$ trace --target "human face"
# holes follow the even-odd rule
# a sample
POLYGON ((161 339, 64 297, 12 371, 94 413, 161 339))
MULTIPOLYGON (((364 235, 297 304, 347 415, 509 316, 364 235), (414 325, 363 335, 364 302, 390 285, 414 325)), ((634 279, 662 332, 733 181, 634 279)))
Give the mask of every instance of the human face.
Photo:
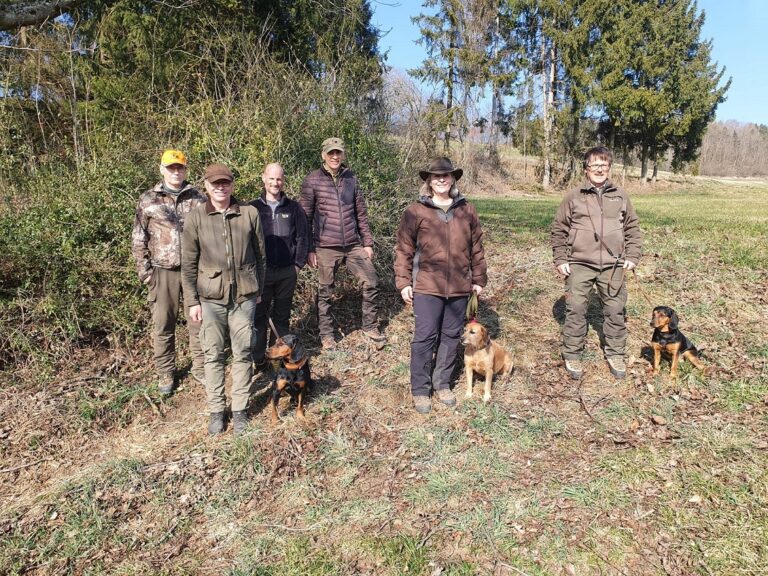
POLYGON ((323 160, 326 166, 333 172, 337 172, 345 158, 345 152, 338 150, 330 150, 329 152, 321 154, 323 160))
POLYGON ((186 175, 186 166, 181 164, 173 164, 166 166, 161 165, 160 170, 165 186, 174 190, 180 190, 183 185, 186 175))
POLYGON ((224 178, 220 178, 213 182, 206 180, 205 183, 206 192, 213 205, 217 210, 221 210, 225 209, 229 206, 233 189, 233 182, 224 178))
POLYGON ((591 156, 588 160, 585 172, 587 178, 593 186, 599 188, 607 181, 610 176, 611 164, 606 159, 598 157, 591 156))
POLYGON ((440 197, 445 198, 449 198, 451 188, 454 182, 454 178, 452 174, 448 173, 449 174, 431 174, 429 177, 429 184, 434 194, 438 195, 440 197))
POLYGON ((264 172, 262 175, 262 179, 268 199, 273 200, 273 201, 278 199, 283 188, 283 183, 284 173, 282 168, 276 164, 271 164, 266 167, 264 172))

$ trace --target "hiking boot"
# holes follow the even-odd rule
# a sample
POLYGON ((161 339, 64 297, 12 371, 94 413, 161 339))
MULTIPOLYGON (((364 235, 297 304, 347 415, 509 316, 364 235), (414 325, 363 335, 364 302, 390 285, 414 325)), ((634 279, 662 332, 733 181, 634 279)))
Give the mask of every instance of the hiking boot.
POLYGON ((448 388, 444 389, 436 390, 436 395, 439 401, 446 406, 451 407, 456 406, 456 398, 454 393, 448 388))
POLYGON ((606 359, 611 373, 616 379, 623 379, 626 374, 626 366, 624 358, 620 357, 612 357, 606 359))
POLYGON ((336 345, 335 340, 333 336, 322 336, 321 339, 322 350, 331 350, 335 349, 336 345))
POLYGON ((171 396, 174 392, 176 387, 175 380, 173 375, 164 375, 160 376, 158 384, 158 391, 163 397, 167 397, 171 396))
POLYGON ((219 434, 223 432, 225 427, 225 416, 224 412, 217 412, 215 413, 211 413, 209 421, 208 430, 209 435, 214 436, 219 434))
POLYGON ((583 375, 583 365, 580 359, 565 359, 565 367, 566 371, 572 379, 577 380, 581 379, 583 375))
POLYGON ((248 415, 246 410, 232 412, 233 420, 233 431, 235 436, 238 436, 245 432, 248 426, 249 422, 248 415))
POLYGON ((431 409, 431 402, 429 396, 414 396, 413 401, 415 410, 420 414, 426 414, 430 413, 431 409))
POLYGON ((376 343, 385 343, 387 339, 385 335, 381 333, 379 329, 375 327, 374 329, 366 330, 362 333, 369 339, 376 343))

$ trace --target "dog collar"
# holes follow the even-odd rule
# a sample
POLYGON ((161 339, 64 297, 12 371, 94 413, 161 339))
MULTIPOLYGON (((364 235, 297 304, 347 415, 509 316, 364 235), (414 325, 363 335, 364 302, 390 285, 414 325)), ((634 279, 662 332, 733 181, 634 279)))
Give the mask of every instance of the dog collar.
POLYGON ((289 370, 297 370, 303 367, 306 363, 308 359, 306 356, 299 361, 294 363, 285 361, 284 364, 285 368, 289 370))

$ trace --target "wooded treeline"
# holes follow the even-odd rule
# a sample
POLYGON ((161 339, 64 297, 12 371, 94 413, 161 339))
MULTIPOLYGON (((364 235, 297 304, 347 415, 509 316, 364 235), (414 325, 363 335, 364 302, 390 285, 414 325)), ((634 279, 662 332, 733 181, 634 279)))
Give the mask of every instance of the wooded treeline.
POLYGON ((706 135, 703 141, 699 160, 700 174, 711 176, 754 177, 768 175, 768 126, 749 123, 741 123, 733 121, 727 122, 714 122, 708 127, 706 135))
POLYGON ((724 70, 711 61, 711 42, 701 37, 704 14, 693 0, 425 0, 426 12, 412 19, 422 30, 422 42, 430 57, 410 72, 418 79, 430 81, 439 88, 439 97, 432 111, 446 148, 468 131, 468 112, 489 90, 492 98, 491 118, 478 120, 489 125, 492 148, 499 135, 512 135, 513 144, 542 156, 542 185, 570 180, 578 171, 576 161, 586 146, 600 140, 615 149, 626 164, 635 156, 640 160, 642 179, 671 152, 673 167, 678 170, 696 159, 707 125, 713 120, 717 105, 723 101, 731 80, 723 80, 724 70), (560 174, 553 173, 556 164, 567 166, 560 174))

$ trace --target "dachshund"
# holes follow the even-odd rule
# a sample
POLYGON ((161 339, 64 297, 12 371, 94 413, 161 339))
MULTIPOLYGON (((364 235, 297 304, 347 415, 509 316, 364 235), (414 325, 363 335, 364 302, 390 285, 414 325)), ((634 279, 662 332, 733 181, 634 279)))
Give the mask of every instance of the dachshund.
POLYGON ((266 356, 273 364, 276 370, 276 374, 272 384, 271 397, 271 425, 276 425, 279 421, 277 406, 283 391, 288 392, 292 399, 297 400, 297 409, 296 416, 300 421, 305 421, 304 402, 304 396, 312 386, 309 357, 304 347, 297 336, 292 334, 288 334, 277 339, 274 345, 267 349, 266 356))
POLYGON ((473 380, 475 372, 485 377, 483 401, 488 402, 491 397, 491 384, 494 374, 504 373, 506 375, 510 374, 513 368, 513 361, 509 353, 498 344, 491 340, 487 328, 475 320, 473 320, 466 324, 463 334, 462 343, 464 347, 464 361, 467 385, 465 398, 471 398, 473 389, 473 380))
POLYGON ((667 306, 659 306, 653 309, 650 325, 654 330, 651 342, 654 354, 653 363, 653 375, 658 375, 662 352, 670 353, 672 358, 670 374, 673 378, 677 377, 679 357, 687 358, 698 369, 705 370, 705 366, 698 356, 698 351, 694 345, 678 328, 679 321, 677 313, 671 308, 667 306))

